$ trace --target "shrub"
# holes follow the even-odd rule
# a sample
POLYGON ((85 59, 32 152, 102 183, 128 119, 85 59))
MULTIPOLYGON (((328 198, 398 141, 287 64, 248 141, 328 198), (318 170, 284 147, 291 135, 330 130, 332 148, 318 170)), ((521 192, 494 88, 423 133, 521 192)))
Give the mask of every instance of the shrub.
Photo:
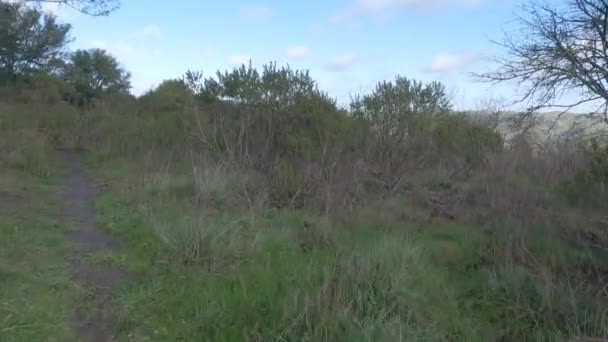
POLYGON ((584 167, 573 178, 564 180, 561 187, 561 192, 565 199, 569 204, 583 207, 600 208, 605 208, 608 200, 608 145, 596 139, 592 139, 588 144, 584 145, 581 152, 584 156, 586 160, 584 167))
POLYGON ((44 72, 38 72, 27 75, 23 75, 17 78, 14 83, 9 86, 0 88, 0 98, 3 102, 28 104, 32 106, 38 105, 41 106, 57 103, 63 101, 63 95, 66 89, 66 84, 60 80, 44 72))
POLYGON ((161 114, 166 116, 170 113, 174 115, 183 113, 193 109, 195 103, 194 94, 182 80, 168 80, 164 81, 154 89, 147 92, 138 99, 141 106, 141 115, 154 116, 161 114))

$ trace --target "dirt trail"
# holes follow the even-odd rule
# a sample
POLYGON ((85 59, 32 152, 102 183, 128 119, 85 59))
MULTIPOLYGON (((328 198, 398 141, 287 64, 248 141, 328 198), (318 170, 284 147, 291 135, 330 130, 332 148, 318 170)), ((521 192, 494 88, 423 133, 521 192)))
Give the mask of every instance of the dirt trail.
POLYGON ((76 227, 71 237, 76 246, 76 251, 72 261, 73 279, 86 289, 89 295, 82 307, 75 312, 73 320, 73 325, 81 341, 105 342, 114 340, 112 334, 114 323, 111 304, 112 300, 111 289, 126 278, 126 273, 116 266, 94 264, 87 261, 86 257, 96 253, 116 251, 119 247, 118 241, 98 229, 95 224, 95 212, 94 208, 95 188, 82 166, 81 156, 76 152, 60 151, 67 172, 62 188, 62 199, 64 203, 64 220, 76 227))

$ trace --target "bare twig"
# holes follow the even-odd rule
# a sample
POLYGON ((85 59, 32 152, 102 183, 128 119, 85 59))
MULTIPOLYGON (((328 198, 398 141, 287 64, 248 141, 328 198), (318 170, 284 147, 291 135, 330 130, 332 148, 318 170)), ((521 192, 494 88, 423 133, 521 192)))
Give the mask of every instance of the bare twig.
MULTIPOLYGON (((516 81, 522 94, 516 103, 527 103, 529 112, 545 108, 566 108, 571 109, 594 102, 600 102, 608 108, 608 15, 608 0, 569 0, 565 8, 552 7, 539 0, 524 7, 525 14, 517 18, 520 28, 520 35, 505 33, 503 40, 493 42, 506 51, 506 56, 493 58, 499 66, 494 72, 475 75, 482 80, 497 83, 508 81, 516 81), (581 98, 564 104, 564 95, 577 90, 581 92, 581 98)), ((590 114, 601 117, 604 122, 608 123, 608 110, 602 109, 590 114)))

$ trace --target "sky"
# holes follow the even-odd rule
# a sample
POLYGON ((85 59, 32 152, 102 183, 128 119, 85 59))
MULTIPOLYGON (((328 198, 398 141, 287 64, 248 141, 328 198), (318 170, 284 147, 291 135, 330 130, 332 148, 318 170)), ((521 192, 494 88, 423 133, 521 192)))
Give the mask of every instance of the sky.
POLYGON ((297 1, 262 0, 245 1, 177 0, 122 0, 121 7, 107 17, 91 17, 79 14, 68 8, 49 5, 45 8, 56 13, 61 20, 73 24, 71 49, 103 48, 113 54, 132 75, 133 94, 139 95, 166 79, 181 77, 187 70, 201 70, 207 77, 250 61, 256 67, 272 61, 298 69, 308 69, 321 88, 342 103, 347 103, 352 95, 371 91, 378 81, 394 79, 396 74, 426 82, 442 81, 451 93, 455 106, 459 108, 473 108, 490 99, 513 97, 512 86, 495 86, 475 80, 469 73, 489 71, 493 66, 487 59, 502 52, 490 40, 500 39, 519 9, 517 0, 319 0, 297 1))

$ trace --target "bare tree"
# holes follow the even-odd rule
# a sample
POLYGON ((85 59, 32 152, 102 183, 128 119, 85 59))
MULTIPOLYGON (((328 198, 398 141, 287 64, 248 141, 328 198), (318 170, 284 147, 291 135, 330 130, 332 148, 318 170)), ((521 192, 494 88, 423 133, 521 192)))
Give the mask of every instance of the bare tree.
POLYGON ((23 0, 24 2, 31 3, 50 3, 54 4, 63 5, 74 9, 82 13, 93 16, 105 16, 118 8, 120 1, 118 0, 23 0))
POLYGON ((495 71, 480 75, 482 79, 497 82, 516 81, 523 92, 519 102, 528 104, 530 113, 543 108, 562 108, 564 113, 572 109, 584 105, 592 110, 587 114, 608 124, 608 0, 570 0, 555 7, 540 0, 536 0, 530 4, 523 7, 524 11, 516 20, 520 27, 520 32, 506 33, 502 41, 494 42, 507 50, 507 54, 494 60, 500 65, 495 71), (580 96, 575 100, 565 101, 566 94, 576 94, 580 96))

